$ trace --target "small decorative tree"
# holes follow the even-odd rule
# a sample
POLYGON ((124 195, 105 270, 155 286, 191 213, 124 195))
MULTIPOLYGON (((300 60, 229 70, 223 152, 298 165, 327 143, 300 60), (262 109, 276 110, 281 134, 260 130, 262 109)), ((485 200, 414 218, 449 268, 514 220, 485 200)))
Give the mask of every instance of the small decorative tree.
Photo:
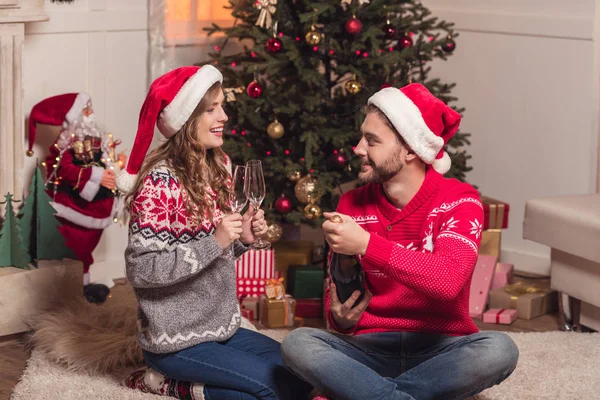
POLYGON ((12 205, 13 200, 12 196, 9 192, 5 197, 6 201, 0 204, 6 204, 6 209, 4 218, 4 222, 0 231, 0 267, 7 267, 11 266, 16 268, 25 269, 30 269, 27 257, 22 244, 21 232, 14 213, 12 205))

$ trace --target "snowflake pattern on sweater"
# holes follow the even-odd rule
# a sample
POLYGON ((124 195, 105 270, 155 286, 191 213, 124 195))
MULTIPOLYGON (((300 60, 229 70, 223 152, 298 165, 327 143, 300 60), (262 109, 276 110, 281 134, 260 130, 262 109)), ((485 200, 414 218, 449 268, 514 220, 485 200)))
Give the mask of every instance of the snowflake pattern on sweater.
MULTIPOLYGON (((402 331, 427 332, 454 335, 465 335, 478 331, 468 312, 470 280, 476 263, 481 236, 481 222, 483 218, 483 208, 477 191, 471 186, 453 179, 446 179, 432 169, 428 169, 422 188, 401 211, 388 202, 381 185, 370 184, 344 194, 340 200, 337 211, 350 216, 371 235, 366 254, 361 259, 367 285, 373 296, 368 307, 354 328, 340 332, 356 334, 385 331, 402 331)), ((329 322, 336 327, 329 311, 329 322)), ((329 296, 326 296, 326 307, 329 308, 329 296)))
MULTIPOLYGON (((129 238, 126 255, 126 272, 138 300, 138 339, 142 348, 155 353, 165 353, 177 351, 202 342, 226 340, 235 333, 240 324, 241 316, 236 296, 235 261, 224 256, 213 235, 223 215, 216 204, 211 221, 206 218, 196 222, 189 216, 186 207, 187 198, 185 190, 179 180, 168 167, 161 165, 154 168, 146 177, 141 188, 132 202, 129 238)), ((245 246, 236 241, 233 252, 238 256, 247 250, 245 246)), ((215 193, 208 187, 207 195, 216 198, 215 193)))

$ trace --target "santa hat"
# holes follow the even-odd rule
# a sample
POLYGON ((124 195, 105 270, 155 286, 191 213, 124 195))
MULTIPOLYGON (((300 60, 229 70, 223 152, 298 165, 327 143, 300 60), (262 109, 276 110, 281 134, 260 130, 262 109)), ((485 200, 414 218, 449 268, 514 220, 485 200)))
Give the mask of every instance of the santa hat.
POLYGON ((123 193, 130 193, 133 189, 137 179, 137 175, 142 165, 153 138, 155 124, 163 136, 168 139, 177 133, 187 121, 205 94, 214 84, 223 80, 222 73, 210 64, 201 67, 189 66, 178 68, 167 73, 156 79, 150 87, 146 99, 141 108, 136 136, 126 169, 122 170, 117 176, 117 186, 123 193))
POLYGON ((451 162, 449 155, 444 151, 444 147, 457 131, 461 120, 461 115, 432 94, 429 90, 419 83, 413 83, 399 89, 391 87, 385 88, 376 93, 368 100, 368 104, 372 104, 379 108, 391 122, 407 144, 426 164, 432 165, 437 172, 444 174, 450 170, 451 162))
POLYGON ((63 127, 77 119, 80 115, 83 109, 91 100, 90 96, 86 93, 68 93, 51 97, 44 100, 35 105, 32 109, 29 118, 28 146, 27 155, 32 157, 33 153, 33 147, 37 132, 37 123, 59 126, 62 125, 63 127))

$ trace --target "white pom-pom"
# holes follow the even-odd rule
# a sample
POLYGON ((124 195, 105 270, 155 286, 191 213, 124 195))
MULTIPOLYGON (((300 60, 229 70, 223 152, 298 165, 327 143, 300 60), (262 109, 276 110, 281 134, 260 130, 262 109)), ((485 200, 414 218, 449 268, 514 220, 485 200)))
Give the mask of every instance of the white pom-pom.
POLYGON ((137 175, 130 174, 125 170, 121 170, 116 177, 116 185, 119 190, 125 194, 128 194, 132 192, 136 183, 137 179, 137 175))
POLYGON ((436 159, 432 164, 433 168, 439 173, 443 175, 449 171, 451 167, 451 160, 447 152, 444 151, 443 156, 441 159, 436 159))

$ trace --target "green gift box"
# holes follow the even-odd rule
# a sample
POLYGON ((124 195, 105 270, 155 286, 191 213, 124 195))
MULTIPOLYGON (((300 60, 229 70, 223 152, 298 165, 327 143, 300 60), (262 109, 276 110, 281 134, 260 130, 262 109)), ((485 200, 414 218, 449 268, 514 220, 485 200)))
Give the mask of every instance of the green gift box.
POLYGON ((324 272, 321 267, 313 265, 290 265, 288 269, 287 284, 286 292, 297 299, 317 298, 321 299, 323 296, 323 288, 324 272))

